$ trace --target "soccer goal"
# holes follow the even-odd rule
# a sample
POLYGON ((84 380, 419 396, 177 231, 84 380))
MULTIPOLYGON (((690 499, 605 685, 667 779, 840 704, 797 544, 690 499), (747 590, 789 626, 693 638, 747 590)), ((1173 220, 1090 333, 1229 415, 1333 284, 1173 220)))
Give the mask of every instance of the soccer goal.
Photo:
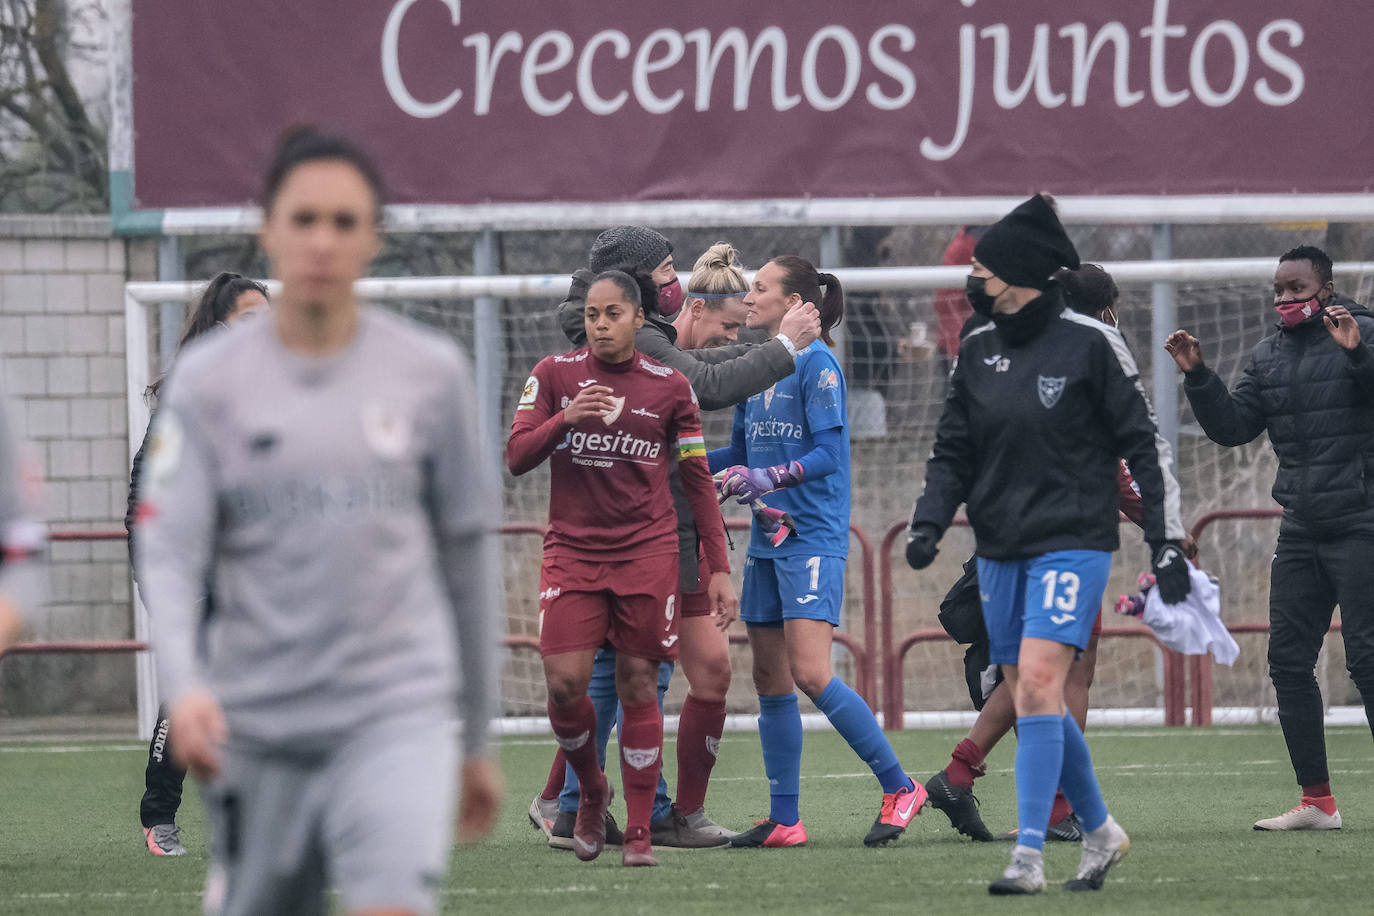
MULTIPOLYGON (((876 551, 891 527, 905 523, 919 489, 944 396, 949 362, 936 345, 935 290, 962 287, 966 270, 957 266, 835 269, 850 296, 840 347, 848 381, 853 445, 853 523, 869 543, 872 566, 865 582, 864 550, 857 537, 848 567, 844 629, 866 651, 876 679, 888 647, 877 644, 878 591, 889 587, 895 637, 936 626, 937 605, 973 548, 968 529, 952 529, 934 566, 917 575, 893 553, 890 581, 874 582, 882 562, 876 551)), ((1273 456, 1264 437, 1239 449, 1222 449, 1203 437, 1178 389, 1179 375, 1162 346, 1162 335, 1183 326, 1200 339, 1207 362, 1233 384, 1255 343, 1270 331, 1272 258, 1183 261, 1126 261, 1103 264, 1121 287, 1120 322, 1165 429, 1177 437, 1177 462, 1186 524, 1219 509, 1272 507, 1273 456)), ((568 348, 554 312, 569 282, 564 275, 371 279, 359 282, 359 295, 451 335, 473 359, 485 428, 498 451, 528 373, 542 356, 568 348)), ((520 478, 505 478, 505 611, 512 647, 506 663, 503 696, 505 729, 543 729, 544 691, 539 657, 527 647, 536 634, 540 528, 547 518, 547 467, 520 478)), ((1223 618, 1229 623, 1263 624, 1267 619, 1268 564, 1276 534, 1276 522, 1247 520, 1213 523, 1202 536, 1200 562, 1222 582, 1223 618)), ((1148 640, 1103 641, 1093 693, 1094 714, 1134 722, 1161 722, 1165 687, 1162 656, 1148 640)), ((161 372, 158 306, 190 303, 200 284, 137 282, 125 286, 130 450, 137 449, 149 417, 146 387, 161 372)), ((963 649, 944 639, 916 644, 902 667, 904 707, 910 724, 959 725, 971 719, 961 660, 963 649)), ((1261 633, 1238 636, 1243 654, 1234 669, 1214 668, 1212 688, 1217 721, 1262 719, 1273 715, 1261 633)), ((1125 523, 1106 598, 1107 611, 1118 594, 1134 592, 1136 575, 1148 566, 1147 552, 1135 528, 1125 523)), ((1336 707, 1358 702, 1338 639, 1330 639, 1320 666, 1325 697, 1336 707)), ((729 709, 746 725, 755 709, 746 647, 736 647, 729 709)), ((1374 285, 1374 263, 1337 264, 1337 287, 1363 303, 1374 285)), ((156 693, 151 662, 144 653, 138 661, 140 723, 151 723, 156 693)), ((704 417, 708 442, 728 439, 731 414, 727 409, 704 417)), ((734 534, 735 570, 742 570, 746 534, 734 534)), ((686 685, 676 677, 667 705, 675 713, 686 685)), ((148 621, 136 601, 135 635, 146 639, 148 621)), ((836 654, 846 677, 859 675, 847 653, 836 654)))

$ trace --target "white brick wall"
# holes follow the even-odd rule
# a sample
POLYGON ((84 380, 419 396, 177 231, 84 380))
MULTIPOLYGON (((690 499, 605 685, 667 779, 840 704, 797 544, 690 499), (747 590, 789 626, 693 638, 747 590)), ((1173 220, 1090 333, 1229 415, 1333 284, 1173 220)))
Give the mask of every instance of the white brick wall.
MULTIPOLYGON (((131 259, 125 239, 114 239, 98 221, 25 219, 25 227, 0 220, 0 385, 45 477, 45 513, 53 531, 121 531, 128 477, 123 289, 129 264, 148 265, 144 253, 131 259), (57 237, 75 224, 71 237, 57 237)), ((53 542, 48 604, 37 617, 29 637, 37 640, 129 638, 132 632, 126 543, 120 542, 53 542)), ((130 655, 9 658, 0 668, 0 714, 132 709, 134 694, 133 660, 130 655)))

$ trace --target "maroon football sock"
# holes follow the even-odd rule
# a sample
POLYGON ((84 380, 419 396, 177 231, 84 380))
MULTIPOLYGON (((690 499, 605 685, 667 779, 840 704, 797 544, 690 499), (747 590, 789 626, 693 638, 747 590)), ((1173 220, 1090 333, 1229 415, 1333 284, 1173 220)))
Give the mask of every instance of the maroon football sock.
POLYGON ((711 772, 715 764, 726 715, 726 704, 724 700, 709 702, 698 699, 689 692, 681 711, 677 739, 677 782, 675 805, 682 815, 692 814, 703 807, 711 772))
POLYGON ((619 735, 623 782, 627 813, 627 833, 638 826, 648 830, 662 762, 663 723, 656 699, 644 704, 633 705, 622 703, 624 716, 619 735))
POLYGON ((967 789, 971 789, 976 778, 986 774, 983 751, 972 739, 965 738, 956 747, 946 768, 946 774, 951 784, 967 789))
POLYGON ((565 757, 578 777, 582 792, 595 797, 594 787, 604 784, 604 777, 598 764, 595 739, 596 721, 595 707, 590 699, 585 694, 567 707, 557 707, 551 702, 547 705, 550 721, 556 739, 561 749, 560 755, 565 757))
POLYGON ((1072 807, 1064 795, 1062 791, 1057 791, 1053 804, 1049 821, 1050 825, 1057 824, 1072 813, 1072 807))
POLYGON ((565 754, 560 747, 556 754, 546 784, 540 796, 543 800, 550 801, 557 799, 561 793, 566 780, 566 771, 567 759, 565 754))

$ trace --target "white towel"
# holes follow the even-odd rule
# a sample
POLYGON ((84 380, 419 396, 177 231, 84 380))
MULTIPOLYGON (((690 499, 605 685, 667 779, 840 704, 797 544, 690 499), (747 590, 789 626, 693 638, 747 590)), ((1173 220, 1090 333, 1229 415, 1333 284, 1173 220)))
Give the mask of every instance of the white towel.
POLYGON ((1184 601, 1178 604, 1165 604, 1154 586, 1147 595, 1143 619, 1163 644, 1174 650, 1189 655, 1212 654, 1216 661, 1227 666, 1233 665, 1239 654, 1239 647, 1220 619, 1220 596, 1218 582, 1205 572, 1190 564, 1191 589, 1184 601))

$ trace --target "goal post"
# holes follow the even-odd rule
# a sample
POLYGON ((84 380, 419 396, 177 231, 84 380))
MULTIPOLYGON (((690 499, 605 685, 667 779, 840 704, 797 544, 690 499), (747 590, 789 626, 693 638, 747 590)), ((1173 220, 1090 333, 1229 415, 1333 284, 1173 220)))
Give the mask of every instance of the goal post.
MULTIPOLYGON (((944 396, 948 367, 930 343, 934 290, 963 286, 963 267, 891 267, 834 269, 847 291, 887 317, 880 321, 848 321, 847 346, 841 356, 849 380, 853 444, 853 521, 876 544, 893 524, 903 521, 918 491, 944 396)), ((1269 288, 1274 260, 1240 259, 1104 262, 1122 290, 1121 328, 1136 355, 1147 390, 1157 376, 1172 379, 1173 403, 1155 406, 1179 411, 1176 456, 1188 524, 1214 509, 1269 507, 1274 458, 1264 438, 1238 449, 1221 449, 1201 434, 1178 391, 1176 366, 1152 337, 1152 294, 1156 284, 1169 284, 1180 324, 1200 337, 1208 363, 1230 384, 1244 368, 1254 343, 1270 331, 1269 288)), ((529 371, 542 356, 568 348, 554 313, 569 284, 566 275, 499 275, 365 279, 356 284, 360 298, 401 312, 450 336, 470 354, 501 354, 477 381, 487 428, 504 429, 529 371)), ((1272 522, 1214 524, 1203 538, 1201 560, 1222 582, 1223 616, 1228 622, 1259 623, 1267 620, 1267 562, 1276 535, 1272 522)), ((195 282, 132 282, 124 287, 130 453, 140 444, 150 412, 143 393, 158 373, 155 307, 165 303, 189 304, 202 288, 195 282)), ((1161 660, 1146 640, 1105 640, 1093 695, 1097 721, 1155 721, 1162 706, 1161 660)), ((968 701, 957 647, 950 643, 923 643, 912 648, 902 671, 909 724, 954 726, 967 722, 968 701)), ((926 573, 893 572, 894 636, 935 626, 935 608, 973 546, 970 533, 953 530, 937 563, 926 573)), ((1234 669, 1215 668, 1212 691, 1219 721, 1262 720, 1273 703, 1265 672, 1262 636, 1242 635, 1242 658, 1234 669)), ((507 632, 525 637, 537 634, 538 537, 510 537, 504 542, 507 632)), ((543 686, 537 656, 523 649, 506 660, 502 710, 511 719, 538 720, 543 710, 543 686)), ((535 526, 547 521, 547 469, 504 483, 505 524, 535 526)), ((1133 590, 1136 575, 1148 564, 1138 531, 1127 524, 1104 603, 1133 590)), ((145 653, 138 661, 139 722, 150 731, 156 703, 155 674, 145 653)), ((864 608, 860 564, 855 553, 846 576, 846 629, 857 632, 864 608)), ((752 709, 746 649, 731 649, 735 673, 729 699, 732 713, 752 709)), ((1374 282, 1374 262, 1336 264, 1337 287, 1365 296, 1374 282)), ((722 442, 729 434, 729 410, 704 416, 707 438, 722 442)), ((1324 687, 1339 683, 1341 647, 1335 640, 1322 664, 1324 687)), ((135 600, 135 635, 147 637, 147 613, 135 600)), ((867 647, 877 670, 888 647, 867 647)), ((678 678, 668 701, 671 714, 682 696, 678 678)), ((741 556, 744 538, 735 537, 736 555, 741 556)))

